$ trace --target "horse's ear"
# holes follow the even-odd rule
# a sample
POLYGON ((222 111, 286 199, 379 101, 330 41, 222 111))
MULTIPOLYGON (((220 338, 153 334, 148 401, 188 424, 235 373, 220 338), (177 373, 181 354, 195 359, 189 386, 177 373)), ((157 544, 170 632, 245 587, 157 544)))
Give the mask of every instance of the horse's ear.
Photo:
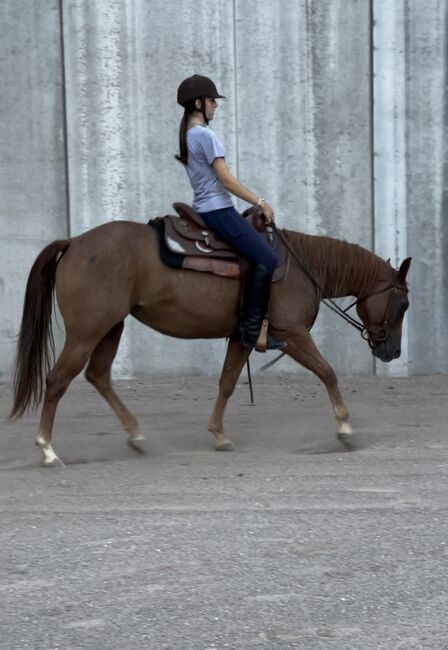
POLYGON ((407 257, 409 258, 405 258, 401 264, 398 272, 400 281, 404 283, 412 260, 412 257, 407 257))

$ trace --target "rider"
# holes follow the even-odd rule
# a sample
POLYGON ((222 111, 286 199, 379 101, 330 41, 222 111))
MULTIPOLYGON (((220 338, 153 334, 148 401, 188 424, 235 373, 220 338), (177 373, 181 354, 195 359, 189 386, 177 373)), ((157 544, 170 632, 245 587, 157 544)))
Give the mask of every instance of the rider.
MULTIPOLYGON (((177 101, 185 109, 179 132, 179 154, 175 157, 184 165, 194 193, 193 207, 200 215, 208 227, 248 258, 251 263, 246 282, 242 313, 237 330, 237 336, 244 347, 251 349, 255 347, 268 306, 272 276, 277 264, 276 254, 260 235, 235 209, 231 194, 260 208, 267 224, 274 220, 273 210, 265 201, 241 184, 230 172, 226 164, 224 148, 214 132, 206 127, 213 118, 217 105, 216 99, 225 97, 219 94, 213 81, 206 76, 194 75, 182 81, 178 88, 177 101)), ((266 349, 280 349, 286 345, 283 341, 276 340, 268 333, 266 349)))

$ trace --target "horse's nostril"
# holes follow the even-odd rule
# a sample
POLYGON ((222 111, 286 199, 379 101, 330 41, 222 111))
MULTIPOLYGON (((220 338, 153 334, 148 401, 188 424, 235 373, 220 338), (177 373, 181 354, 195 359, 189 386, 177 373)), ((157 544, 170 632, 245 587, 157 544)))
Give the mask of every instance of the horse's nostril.
POLYGON ((399 348, 394 354, 394 358, 396 359, 400 357, 401 353, 401 351, 399 348))

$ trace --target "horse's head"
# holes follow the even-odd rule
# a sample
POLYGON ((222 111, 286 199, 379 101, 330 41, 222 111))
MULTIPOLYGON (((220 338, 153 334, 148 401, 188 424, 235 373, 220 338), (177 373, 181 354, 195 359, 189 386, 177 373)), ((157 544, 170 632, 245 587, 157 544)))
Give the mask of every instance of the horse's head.
POLYGON ((363 336, 368 342, 372 350, 372 354, 384 362, 388 362, 399 357, 401 353, 402 322, 406 311, 409 305, 406 278, 412 258, 406 258, 402 263, 398 271, 390 267, 390 277, 378 282, 368 294, 359 298, 356 306, 358 314, 365 327, 363 336))

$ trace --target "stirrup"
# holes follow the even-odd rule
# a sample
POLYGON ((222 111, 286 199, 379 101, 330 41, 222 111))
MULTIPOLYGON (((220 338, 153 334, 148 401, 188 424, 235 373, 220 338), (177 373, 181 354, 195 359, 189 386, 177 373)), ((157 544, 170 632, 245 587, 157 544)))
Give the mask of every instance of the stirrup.
POLYGON ((283 340, 275 339, 270 335, 268 335, 266 341, 266 347, 263 349, 259 349, 258 342, 255 350, 258 352, 265 352, 268 350, 284 350, 287 346, 287 342, 283 340))
POLYGON ((263 320, 259 336, 255 346, 255 351, 263 353, 267 350, 279 350, 284 349, 287 345, 286 341, 279 340, 275 339, 268 333, 269 321, 267 318, 263 319, 263 320))

